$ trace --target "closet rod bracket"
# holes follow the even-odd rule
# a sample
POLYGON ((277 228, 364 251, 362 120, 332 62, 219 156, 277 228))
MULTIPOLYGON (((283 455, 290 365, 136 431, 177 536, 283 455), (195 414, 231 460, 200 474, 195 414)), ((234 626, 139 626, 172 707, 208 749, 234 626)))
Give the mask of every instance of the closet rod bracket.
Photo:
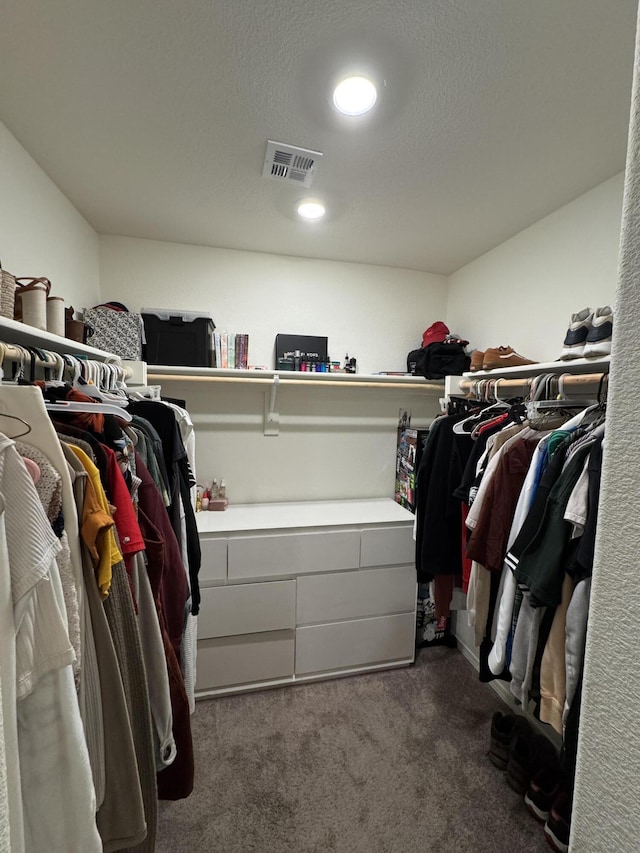
POLYGON ((273 381, 270 390, 265 392, 264 397, 264 436, 278 436, 280 431, 279 413, 276 409, 276 401, 280 378, 278 374, 274 374, 273 381))

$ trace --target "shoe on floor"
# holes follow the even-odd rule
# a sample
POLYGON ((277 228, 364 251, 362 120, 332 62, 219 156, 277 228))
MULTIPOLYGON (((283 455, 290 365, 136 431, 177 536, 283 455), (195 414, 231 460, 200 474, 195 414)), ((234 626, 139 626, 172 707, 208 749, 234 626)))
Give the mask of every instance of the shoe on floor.
POLYGON ((485 355, 484 351, 478 350, 474 350, 471 355, 470 371, 475 372, 483 369, 483 364, 485 355))
POLYGON ((511 742, 520 732, 530 732, 529 723, 521 716, 510 713, 503 713, 497 710, 492 717, 490 749, 488 755, 490 761, 500 770, 506 770, 508 764, 511 742))
POLYGON ((557 796, 552 804, 549 816, 545 824, 544 829, 545 838, 549 844, 556 853, 567 853, 569 846, 570 827, 571 815, 571 800, 569 794, 565 791, 561 791, 557 796))
POLYGON ((593 315, 592 326, 587 335, 584 351, 584 357, 588 358, 605 356, 611 353, 612 334, 613 312, 611 306, 605 306, 596 309, 593 315))
POLYGON ((570 324, 565 337, 562 351, 558 360, 566 360, 584 357, 585 353, 585 346, 588 335, 592 328, 593 318, 593 312, 591 308, 586 308, 572 315, 570 324))
POLYGON ((557 755, 555 749, 548 739, 540 734, 532 735, 530 728, 529 732, 520 733, 511 741, 506 776, 506 780, 510 787, 522 796, 527 792, 532 779, 543 767, 554 766, 557 762, 557 755))
POLYGON ((553 803, 561 788, 561 772, 559 766, 550 765, 541 769, 534 775, 524 796, 525 805, 534 818, 540 823, 544 823, 548 820, 553 803))
POLYGON ((500 347, 487 349, 484 354, 483 365, 483 370, 501 369, 512 367, 529 365, 537 363, 520 355, 510 346, 502 346, 500 347))

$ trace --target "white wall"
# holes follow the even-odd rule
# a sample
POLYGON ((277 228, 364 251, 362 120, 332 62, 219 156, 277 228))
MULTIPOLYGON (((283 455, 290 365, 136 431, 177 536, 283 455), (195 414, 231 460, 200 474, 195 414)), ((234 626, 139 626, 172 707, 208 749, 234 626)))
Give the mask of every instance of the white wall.
POLYGON ((280 436, 264 436, 263 427, 265 386, 171 382, 165 379, 162 383, 163 394, 185 399, 197 430, 196 463, 198 482, 209 484, 214 477, 225 479, 229 498, 234 503, 393 497, 395 478, 396 432, 399 408, 411 408, 414 426, 426 426, 438 410, 438 396, 417 388, 371 389, 359 388, 281 387, 277 395, 277 407, 280 414, 280 436))
MULTIPOLYGON (((154 306, 211 312, 219 329, 250 334, 250 362, 272 367, 275 335, 279 332, 328 335, 331 357, 342 360, 346 352, 357 357, 361 373, 406 369, 406 352, 420 344, 423 329, 444 316, 446 293, 445 277, 418 272, 348 263, 308 260, 266 254, 216 249, 118 237, 101 237, 102 298, 122 301, 131 309, 154 306)), ((179 383, 162 380, 163 393, 186 400, 197 427, 197 471, 201 483, 224 476, 233 502, 340 499, 392 496, 394 489, 396 429, 399 407, 411 408, 415 425, 426 425, 438 408, 437 397, 414 389, 284 388, 277 393, 282 426, 279 437, 263 436, 264 387, 244 385, 179 383)))
POLYGON ((550 361, 558 358, 571 315, 584 308, 613 304, 615 297, 623 186, 623 175, 619 174, 605 182, 464 267, 449 277, 449 293, 446 317, 448 326, 469 339, 473 347, 483 349, 509 344, 523 355, 538 361, 550 361))
POLYGON ((328 335, 331 358, 343 360, 346 353, 357 358, 360 372, 369 373, 384 370, 406 370, 406 353, 420 344, 422 331, 433 322, 444 318, 446 299, 446 277, 413 271, 350 263, 314 260, 129 238, 105 236, 100 238, 102 299, 121 301, 134 311, 142 306, 211 312, 219 330, 250 334, 250 363, 273 367, 274 341, 277 333, 328 335))
POLYGON ((5 269, 18 276, 48 277, 52 284, 52 295, 62 296, 67 304, 79 308, 96 304, 99 300, 99 262, 97 234, 0 121, 0 258, 5 269))
POLYGON ((570 850, 576 853, 602 853, 609 850, 630 853, 639 849, 640 815, 638 807, 640 768, 640 632, 637 625, 640 608, 640 586, 638 582, 638 519, 640 512, 640 443, 638 439, 640 364, 636 342, 640 320, 640 292, 637 285, 640 275, 640 29, 637 33, 632 108, 619 270, 618 320, 614 327, 612 363, 607 416, 607 433, 603 454, 603 468, 587 640, 578 755, 570 850))

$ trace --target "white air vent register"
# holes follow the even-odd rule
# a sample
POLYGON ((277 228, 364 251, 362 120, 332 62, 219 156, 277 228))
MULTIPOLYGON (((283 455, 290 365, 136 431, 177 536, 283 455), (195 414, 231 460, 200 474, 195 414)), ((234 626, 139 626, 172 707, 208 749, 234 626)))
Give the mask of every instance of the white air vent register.
POLYGON ((263 172, 263 177, 284 181, 306 187, 310 187, 316 172, 317 164, 324 154, 320 152, 268 140, 263 172))

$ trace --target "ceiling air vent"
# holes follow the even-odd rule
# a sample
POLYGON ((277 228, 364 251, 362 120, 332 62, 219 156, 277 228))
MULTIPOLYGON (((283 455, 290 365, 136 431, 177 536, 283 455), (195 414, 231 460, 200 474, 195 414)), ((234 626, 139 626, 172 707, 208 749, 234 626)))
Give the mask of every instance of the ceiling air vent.
POLYGON ((314 177, 319 162, 324 154, 320 152, 280 143, 269 140, 268 142, 263 170, 263 177, 272 178, 277 180, 290 182, 305 187, 310 187, 314 177))

